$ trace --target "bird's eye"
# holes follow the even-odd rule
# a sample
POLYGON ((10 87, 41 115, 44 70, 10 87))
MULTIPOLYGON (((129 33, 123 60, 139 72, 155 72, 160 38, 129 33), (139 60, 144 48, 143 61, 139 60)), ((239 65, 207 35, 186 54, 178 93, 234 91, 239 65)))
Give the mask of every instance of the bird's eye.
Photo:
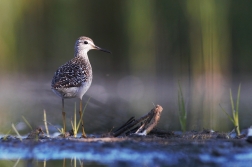
POLYGON ((84 44, 88 44, 88 42, 86 41, 84 41, 84 44))

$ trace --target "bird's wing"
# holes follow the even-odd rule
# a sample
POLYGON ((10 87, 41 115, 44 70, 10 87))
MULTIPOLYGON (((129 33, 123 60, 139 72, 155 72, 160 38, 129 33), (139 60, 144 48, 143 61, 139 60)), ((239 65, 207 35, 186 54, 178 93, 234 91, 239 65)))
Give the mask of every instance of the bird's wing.
POLYGON ((74 58, 65 64, 58 68, 58 69, 55 73, 51 83, 52 88, 56 88, 54 89, 61 88, 80 87, 82 83, 86 81, 87 79, 87 75, 88 75, 85 69, 87 68, 83 62, 81 62, 85 60, 74 58))

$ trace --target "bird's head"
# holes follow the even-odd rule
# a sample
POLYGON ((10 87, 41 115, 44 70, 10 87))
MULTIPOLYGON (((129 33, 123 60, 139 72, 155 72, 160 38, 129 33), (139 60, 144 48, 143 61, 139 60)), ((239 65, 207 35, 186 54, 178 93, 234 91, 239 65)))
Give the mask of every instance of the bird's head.
POLYGON ((87 54, 88 51, 93 49, 98 50, 109 53, 111 53, 110 51, 103 49, 99 47, 94 44, 93 40, 87 37, 81 36, 83 37, 79 37, 75 44, 75 56, 79 55, 80 54, 88 55, 87 54))

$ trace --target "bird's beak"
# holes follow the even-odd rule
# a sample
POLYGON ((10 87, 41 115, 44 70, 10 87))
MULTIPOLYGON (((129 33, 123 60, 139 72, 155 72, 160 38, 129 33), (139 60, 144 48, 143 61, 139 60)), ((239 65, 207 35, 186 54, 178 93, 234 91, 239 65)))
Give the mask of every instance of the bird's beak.
POLYGON ((111 53, 111 52, 107 50, 94 45, 94 47, 93 45, 94 49, 105 52, 110 53, 111 53))

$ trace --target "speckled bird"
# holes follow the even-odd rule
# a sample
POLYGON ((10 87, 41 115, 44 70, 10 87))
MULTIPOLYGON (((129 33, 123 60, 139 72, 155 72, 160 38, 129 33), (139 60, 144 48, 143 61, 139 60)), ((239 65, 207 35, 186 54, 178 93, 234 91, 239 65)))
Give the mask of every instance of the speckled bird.
MULTIPOLYGON (((80 100, 80 119, 82 119, 82 98, 91 85, 93 76, 92 75, 92 68, 90 63, 89 60, 87 52, 93 49, 103 51, 108 53, 112 53, 109 51, 101 48, 95 45, 92 39, 82 36, 83 37, 79 37, 75 44, 75 51, 74 58, 58 68, 53 77, 51 84, 51 88, 53 92, 57 95, 62 98, 62 110, 63 122, 64 134, 65 132, 65 128, 66 120, 65 122, 64 102, 64 98, 79 98, 80 100)), ((82 137, 86 137, 86 135, 84 129, 83 120, 81 120, 82 124, 82 137)))

